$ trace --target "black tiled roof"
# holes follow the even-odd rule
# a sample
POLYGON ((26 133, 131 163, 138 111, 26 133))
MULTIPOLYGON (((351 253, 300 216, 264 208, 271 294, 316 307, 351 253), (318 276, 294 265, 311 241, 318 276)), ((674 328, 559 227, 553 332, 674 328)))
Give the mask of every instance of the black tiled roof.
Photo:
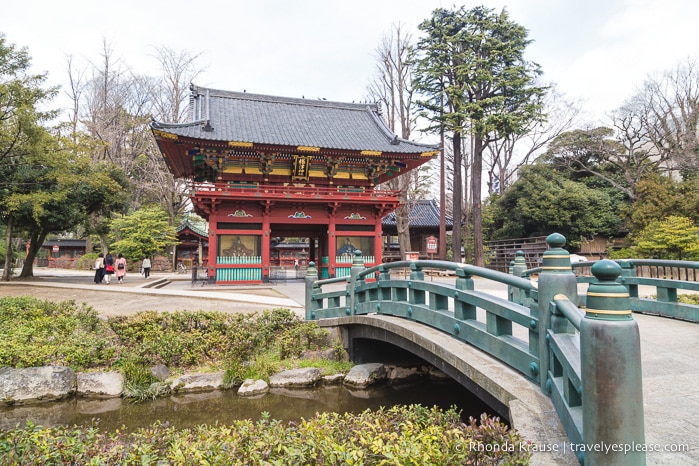
POLYGON ((80 247, 84 248, 86 245, 86 240, 82 239, 50 239, 45 241, 42 245, 42 247, 52 247, 57 244, 57 245, 65 247, 80 247))
MULTIPOLYGON (((435 200, 417 200, 415 201, 409 201, 409 206, 410 210, 409 217, 409 224, 411 228, 419 229, 422 228, 439 228, 440 222, 440 210, 435 200)), ((396 228, 396 215, 394 211, 382 218, 382 224, 384 228, 389 227, 396 228)), ((453 226, 452 218, 447 213, 446 218, 446 226, 447 230, 451 230, 453 226)))
POLYGON ((344 150, 366 150, 410 154, 434 151, 438 146, 412 142, 399 138, 391 132, 381 117, 377 104, 342 103, 323 100, 288 98, 202 88, 193 85, 190 100, 190 123, 168 124, 154 121, 152 127, 180 136, 215 141, 230 141, 289 146, 305 146, 344 150))

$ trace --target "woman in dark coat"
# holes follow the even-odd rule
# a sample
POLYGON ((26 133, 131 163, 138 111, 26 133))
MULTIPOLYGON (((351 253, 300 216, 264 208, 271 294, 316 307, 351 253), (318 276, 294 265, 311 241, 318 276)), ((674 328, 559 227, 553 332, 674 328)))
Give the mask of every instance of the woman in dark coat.
POLYGON ((106 284, 110 284, 111 276, 115 273, 114 266, 114 261, 113 257, 110 253, 106 253, 108 254, 104 258, 104 265, 105 263, 104 272, 105 274, 104 279, 106 284))

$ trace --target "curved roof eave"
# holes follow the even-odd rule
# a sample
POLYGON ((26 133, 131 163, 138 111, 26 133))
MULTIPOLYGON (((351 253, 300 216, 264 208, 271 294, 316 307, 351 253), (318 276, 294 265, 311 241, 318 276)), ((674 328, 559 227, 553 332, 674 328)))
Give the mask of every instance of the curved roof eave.
POLYGON ((266 145, 318 147, 322 149, 378 152, 400 154, 422 154, 436 152, 440 145, 419 143, 399 138, 393 134, 380 116, 376 105, 332 102, 332 101, 278 97, 207 89, 194 87, 190 103, 190 115, 193 120, 185 123, 166 123, 154 121, 150 124, 153 129, 188 138, 215 141, 232 141, 266 145))

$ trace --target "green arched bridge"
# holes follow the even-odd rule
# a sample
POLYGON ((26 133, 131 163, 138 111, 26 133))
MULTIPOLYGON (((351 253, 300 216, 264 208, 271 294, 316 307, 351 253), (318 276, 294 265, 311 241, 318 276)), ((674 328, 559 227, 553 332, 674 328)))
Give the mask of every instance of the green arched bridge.
POLYGON ((540 268, 526 270, 523 253, 518 253, 509 274, 468 265, 442 261, 402 261, 365 268, 359 250, 349 277, 319 280, 312 264, 306 276, 306 318, 327 326, 340 327, 345 345, 356 362, 380 361, 387 344, 409 352, 438 367, 484 400, 532 442, 534 464, 630 465, 659 464, 699 464, 699 364, 694 356, 699 339, 699 306, 682 302, 682 293, 699 293, 699 262, 646 260, 600 261, 571 264, 564 237, 554 233, 546 239, 549 245, 540 268), (454 276, 448 279, 434 278, 437 272, 454 276))

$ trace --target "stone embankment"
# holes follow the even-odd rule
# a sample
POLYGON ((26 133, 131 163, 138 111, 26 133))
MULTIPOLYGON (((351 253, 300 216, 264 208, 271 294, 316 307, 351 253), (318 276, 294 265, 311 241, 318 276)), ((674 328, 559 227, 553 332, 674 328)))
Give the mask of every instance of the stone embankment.
MULTIPOLYGON (((7 405, 31 404, 64 399, 75 396, 98 398, 122 397, 125 382, 123 375, 117 372, 98 372, 76 373, 68 367, 60 366, 45 366, 29 368, 13 368, 5 367, 0 369, 0 403, 7 405)), ((243 396, 259 396, 268 392, 270 388, 284 388, 293 389, 314 387, 324 384, 344 384, 351 388, 362 389, 377 383, 397 384, 412 381, 421 377, 441 378, 445 375, 432 367, 419 366, 403 367, 374 363, 356 365, 346 374, 336 374, 322 377, 318 368, 291 369, 271 376, 269 381, 248 379, 238 387, 238 395, 243 396)), ((168 369, 164 366, 154 366, 150 372, 158 379, 168 383, 171 393, 215 390, 224 388, 224 371, 192 373, 170 378, 168 369)))

